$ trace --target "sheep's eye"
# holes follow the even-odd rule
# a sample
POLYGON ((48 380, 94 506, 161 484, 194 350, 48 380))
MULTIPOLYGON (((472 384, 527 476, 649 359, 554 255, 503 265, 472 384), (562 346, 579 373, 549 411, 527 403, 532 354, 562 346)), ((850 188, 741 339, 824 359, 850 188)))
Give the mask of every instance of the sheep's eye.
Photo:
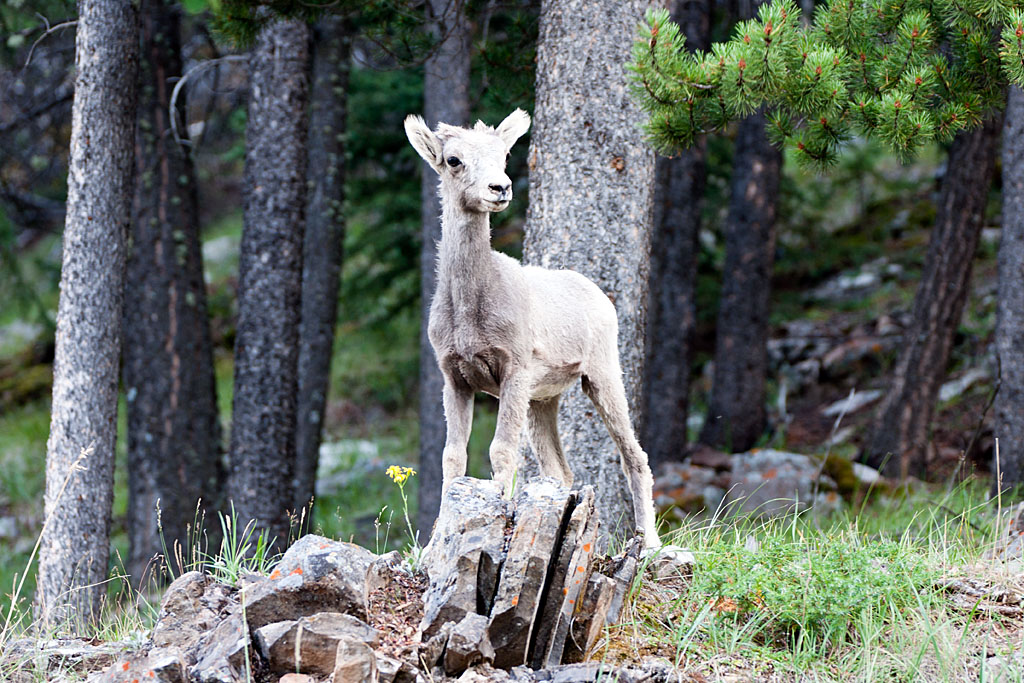
POLYGON ((459 166, 462 162, 456 157, 452 156, 447 159, 448 165, 453 168, 459 166))

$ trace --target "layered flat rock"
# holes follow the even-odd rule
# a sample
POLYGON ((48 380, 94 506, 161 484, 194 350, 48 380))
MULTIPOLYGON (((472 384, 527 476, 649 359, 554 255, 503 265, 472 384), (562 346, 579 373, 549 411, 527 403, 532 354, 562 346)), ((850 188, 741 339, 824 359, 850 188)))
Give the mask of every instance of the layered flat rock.
POLYGON ((274 673, 281 674, 291 672, 308 673, 329 676, 335 669, 335 655, 339 642, 347 639, 362 642, 374 647, 381 643, 381 633, 355 617, 338 613, 322 613, 309 617, 304 617, 298 620, 273 623, 260 628, 254 634, 260 651, 274 673))
POLYGON ((547 477, 529 482, 515 498, 514 527, 491 612, 488 634, 495 651, 494 665, 499 668, 508 668, 526 663, 528 649, 550 566, 557 558, 564 525, 568 523, 567 515, 571 510, 576 497, 558 482, 547 477))
POLYGON ((248 625, 254 631, 270 623, 293 620, 323 612, 337 612, 365 619, 368 593, 367 574, 377 557, 374 553, 354 544, 335 541, 316 535, 307 535, 299 540, 288 550, 268 577, 246 587, 242 593, 248 625))
POLYGON ((536 669, 560 664, 569 629, 589 579, 598 536, 598 517, 595 510, 593 487, 586 486, 576 496, 575 505, 564 533, 557 561, 552 571, 549 590, 539 615, 531 645, 530 663, 536 669))
POLYGON ((335 657, 335 666, 332 674, 334 683, 364 683, 378 680, 378 672, 375 653, 368 644, 354 640, 342 640, 337 647, 335 657))
POLYGON ((424 616, 420 626, 421 638, 426 641, 433 637, 444 623, 461 621, 467 613, 487 612, 493 599, 501 566, 505 559, 505 530, 511 518, 511 504, 502 497, 500 485, 495 482, 462 477, 454 480, 444 494, 438 519, 430 542, 422 555, 421 566, 429 579, 429 587, 423 596, 424 616))
POLYGON ((201 683, 240 683, 249 680, 247 661, 251 643, 248 629, 239 614, 234 614, 225 619, 212 631, 205 636, 199 648, 201 655, 199 660, 190 670, 190 678, 201 683))
POLYGON ((480 664, 493 662, 495 654, 494 649, 489 639, 487 630, 489 621, 487 617, 479 614, 467 614, 454 628, 449 637, 444 655, 444 667, 446 672, 450 674, 460 673, 470 667, 480 664))
POLYGON ((152 638, 153 645, 158 648, 173 648, 179 650, 187 668, 197 663, 199 656, 197 650, 204 637, 221 623, 225 617, 238 612, 240 608, 233 588, 216 580, 212 576, 196 571, 191 571, 180 576, 165 590, 157 622, 153 629, 152 638))
POLYGON ((616 581, 602 574, 594 573, 589 579, 575 619, 571 622, 570 629, 571 634, 566 640, 562 658, 563 663, 576 663, 583 662, 596 641, 606 621, 616 589, 616 581))

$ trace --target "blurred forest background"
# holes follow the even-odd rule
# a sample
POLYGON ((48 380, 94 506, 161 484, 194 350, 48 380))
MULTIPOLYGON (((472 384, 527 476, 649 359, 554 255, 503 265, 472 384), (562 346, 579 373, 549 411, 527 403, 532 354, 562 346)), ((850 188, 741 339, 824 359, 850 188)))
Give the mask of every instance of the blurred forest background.
MULTIPOLYGON (((410 507, 423 543, 438 506, 444 426, 439 377, 421 331, 439 232, 433 176, 408 144, 401 123, 409 113, 423 113, 428 122, 496 124, 517 106, 533 113, 536 88, 557 86, 537 77, 540 0, 444 0, 338 3, 338 11, 318 17, 278 4, 141 1, 138 99, 130 163, 134 180, 124 297, 122 356, 95 361, 120 373, 109 530, 114 561, 136 580, 154 572, 153 557, 188 547, 200 525, 217 546, 217 510, 259 519, 278 538, 313 529, 382 551, 406 544, 400 493, 384 474, 390 465, 413 466, 410 507), (280 249, 281 260, 259 260, 260 241, 280 249), (269 23, 270 8, 299 18, 269 23)), ((926 491, 967 482, 986 493, 993 485, 998 399, 1009 394, 1006 423, 1022 421, 1019 387, 1008 387, 1024 359, 995 353, 1001 233, 1005 228, 1003 178, 1024 172, 1017 150, 1014 171, 1000 165, 1001 117, 946 144, 930 143, 903 162, 879 142, 856 137, 845 143, 833 169, 823 174, 767 143, 764 117, 758 114, 701 138, 693 149, 656 162, 645 332, 619 339, 647 362, 632 408, 658 484, 655 497, 670 523, 715 504, 683 491, 672 475, 686 460, 769 448, 841 461, 863 461, 882 471, 891 485, 926 491)), ((43 521, 47 466, 64 477, 78 457, 44 466, 51 432, 51 398, 75 88, 76 5, 62 0, 10 0, 0 7, 0 567, 0 585, 7 587, 27 565, 43 521)), ((666 2, 694 46, 706 47, 756 11, 748 0, 666 2)), ((529 135, 513 148, 508 168, 516 199, 492 220, 493 248, 522 257, 530 186, 529 135)), ((496 401, 480 396, 476 403, 468 466, 474 476, 490 476, 487 452, 495 423, 496 401)), ((1003 490, 1020 483, 1021 444, 1002 438, 1003 490)), ((1016 105, 1004 123, 1018 141, 1023 111, 1016 105)), ((627 54, 635 34, 612 36, 627 54)), ((640 110, 630 134, 640 141, 640 110)), ((104 270, 102 257, 81 272, 104 270)))

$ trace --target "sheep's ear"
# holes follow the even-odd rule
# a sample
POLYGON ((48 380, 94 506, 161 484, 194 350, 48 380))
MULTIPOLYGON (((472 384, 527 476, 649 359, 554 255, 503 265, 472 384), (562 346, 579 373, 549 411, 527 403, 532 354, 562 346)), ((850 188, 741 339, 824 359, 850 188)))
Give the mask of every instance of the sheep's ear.
POLYGON ((442 143, 429 129, 420 115, 408 115, 403 123, 410 143, 421 157, 428 162, 436 172, 442 167, 442 143))
POLYGON ((495 132, 505 143, 510 148, 529 129, 530 123, 530 116, 524 110, 516 108, 498 127, 495 132))

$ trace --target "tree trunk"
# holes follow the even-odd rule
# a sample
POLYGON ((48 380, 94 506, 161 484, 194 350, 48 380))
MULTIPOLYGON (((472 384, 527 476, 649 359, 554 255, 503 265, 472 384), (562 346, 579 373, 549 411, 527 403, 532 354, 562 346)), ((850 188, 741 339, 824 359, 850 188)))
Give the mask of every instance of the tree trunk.
POLYGON ((774 259, 778 192, 782 158, 781 151, 771 145, 766 134, 764 112, 757 112, 739 123, 735 147, 729 212, 724 227, 726 253, 717 324, 712 390, 706 420, 700 438, 703 443, 732 452, 744 451, 753 446, 764 430, 766 417, 764 396, 767 365, 766 341, 769 333, 770 287, 774 259))
POLYGON ((998 258, 998 293, 995 341, 1001 369, 1000 388, 995 403, 995 435, 999 440, 1001 485, 1004 489, 1024 483, 1024 92, 1018 87, 1010 87, 1003 131, 1002 170, 1002 232, 998 258))
MULTIPOLYGON (((574 269, 595 281, 611 298, 618 312, 620 358, 634 427, 639 419, 655 160, 637 125, 644 117, 629 95, 623 63, 627 60, 637 22, 650 4, 642 0, 605 0, 598 11, 585 0, 543 0, 541 7, 537 63, 536 104, 529 157, 530 176, 529 205, 524 244, 524 261, 545 267, 574 269)), ((595 484, 598 505, 611 537, 633 532, 632 505, 617 451, 596 411, 578 385, 564 395, 560 405, 560 426, 563 444, 577 484, 595 484)))
POLYGON ((345 139, 350 48, 349 30, 340 16, 327 14, 314 29, 313 84, 311 96, 308 179, 312 193, 309 197, 303 259, 302 306, 298 370, 298 423, 296 448, 295 501, 296 509, 305 508, 313 499, 325 408, 327 401, 331 363, 337 317, 339 281, 345 232, 344 199, 345 139))
POLYGON ((892 382, 876 414, 865 455, 868 463, 876 467, 884 465, 886 476, 924 475, 927 469, 928 434, 939 390, 944 378, 953 340, 968 293, 972 263, 983 224, 984 212, 995 169, 1002 116, 997 116, 975 130, 960 133, 952 144, 941 189, 936 221, 930 240, 921 282, 915 296, 911 325, 905 333, 903 349, 894 369, 892 382))
MULTIPOLYGON (((441 399, 444 382, 427 335, 430 305, 435 288, 437 251, 436 246, 441 237, 441 212, 436 172, 424 165, 421 189, 422 225, 421 280, 421 311, 419 389, 420 456, 419 461, 417 526, 425 543, 439 511, 442 481, 441 458, 446 436, 446 427, 441 399)), ((470 46, 471 28, 467 17, 463 0, 430 0, 429 4, 435 20, 435 34, 441 42, 426 61, 424 81, 424 120, 432 128, 439 122, 465 126, 469 120, 470 46)))
MULTIPOLYGON (((646 357, 643 387, 643 444, 650 457, 652 466, 662 462, 682 459, 687 441, 687 424, 691 354, 696 321, 695 292, 700 217, 706 177, 705 158, 705 141, 702 137, 695 146, 672 158, 657 158, 655 174, 654 225, 651 241, 649 311, 646 335, 646 357)), ((692 50, 707 50, 710 42, 710 0, 673 0, 672 19, 680 25, 687 39, 686 46, 692 50)))
POLYGON ((278 550, 288 542, 289 510, 293 509, 297 411, 297 379, 307 158, 306 152, 309 55, 309 28, 300 20, 278 20, 261 31, 250 58, 250 92, 247 131, 244 226, 241 245, 238 324, 235 351, 233 414, 227 491, 240 525, 256 519, 256 529, 268 532, 268 541, 276 538, 278 550))
POLYGON ((180 8, 167 0, 143 0, 140 9, 141 44, 139 109, 135 151, 136 187, 125 293, 125 324, 124 375, 128 423, 129 530, 130 548, 128 571, 138 587, 158 568, 152 563, 165 549, 173 555, 176 542, 188 548, 187 529, 196 518, 198 502, 205 513, 218 509, 220 432, 216 402, 212 352, 199 235, 195 178, 191 157, 171 136, 168 109, 174 78, 182 73, 180 50, 180 8))
POLYGON ((76 47, 76 89, 73 107, 67 206, 56 336, 51 425, 46 461, 45 524, 41 539, 35 605, 37 618, 46 626, 59 626, 68 621, 97 621, 108 576, 109 538, 116 431, 118 377, 122 335, 126 240, 131 209, 138 56, 138 15, 134 4, 126 0, 83 0, 79 1, 76 47))

